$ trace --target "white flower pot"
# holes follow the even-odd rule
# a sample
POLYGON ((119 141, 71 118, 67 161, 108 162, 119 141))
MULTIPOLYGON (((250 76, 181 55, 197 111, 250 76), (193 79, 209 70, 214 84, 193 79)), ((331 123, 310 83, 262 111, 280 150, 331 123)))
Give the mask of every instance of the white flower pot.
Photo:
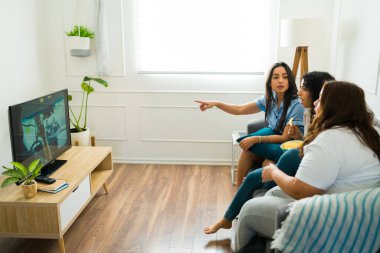
POLYGON ((68 38, 69 48, 72 49, 79 49, 86 50, 90 49, 90 38, 86 37, 73 36, 69 36, 68 38))
POLYGON ((85 131, 79 132, 71 132, 71 141, 73 146, 89 146, 91 145, 90 140, 90 131, 88 127, 85 131))
POLYGON ((86 37, 73 36, 69 36, 68 39, 68 45, 70 50, 70 54, 73 56, 81 57, 85 57, 90 55, 90 38, 86 37))

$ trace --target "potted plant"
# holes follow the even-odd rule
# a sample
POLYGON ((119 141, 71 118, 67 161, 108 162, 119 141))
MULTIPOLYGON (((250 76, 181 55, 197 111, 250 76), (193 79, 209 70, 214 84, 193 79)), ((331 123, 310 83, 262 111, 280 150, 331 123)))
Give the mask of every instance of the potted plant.
MULTIPOLYGON (((100 78, 97 78, 85 76, 81 84, 82 94, 82 99, 80 109, 77 115, 74 112, 70 106, 71 117, 70 118, 70 123, 74 127, 70 129, 71 135, 72 144, 77 145, 89 145, 90 140, 90 136, 89 132, 90 132, 87 126, 87 121, 88 99, 90 94, 95 91, 91 85, 91 81, 94 81, 104 86, 104 87, 108 87, 108 83, 104 80, 100 78)), ((72 96, 68 94, 68 101, 72 101, 72 96)))
POLYGON ((75 25, 71 31, 67 32, 66 33, 66 34, 69 38, 68 42, 70 50, 70 54, 73 56, 81 57, 85 57, 90 55, 90 39, 95 37, 94 36, 94 32, 90 31, 87 27, 83 26, 79 26, 75 25))
POLYGON ((34 197, 37 192, 37 183, 34 179, 40 175, 40 171, 43 165, 39 163, 41 161, 38 159, 31 162, 27 167, 22 164, 18 162, 10 162, 15 168, 11 168, 4 166, 2 167, 6 170, 2 174, 9 177, 2 182, 1 188, 2 188, 14 183, 20 183, 24 194, 25 198, 29 199, 34 197))

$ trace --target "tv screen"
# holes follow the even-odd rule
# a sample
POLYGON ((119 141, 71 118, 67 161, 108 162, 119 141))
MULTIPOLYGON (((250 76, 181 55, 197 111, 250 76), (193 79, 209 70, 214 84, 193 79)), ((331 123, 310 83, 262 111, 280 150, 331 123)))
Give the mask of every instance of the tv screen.
POLYGON ((70 128, 68 106, 68 91, 65 89, 60 91, 19 104, 15 105, 9 107, 9 122, 13 160, 21 163, 27 165, 32 161, 40 158, 40 162, 44 165, 41 171, 41 175, 48 176, 61 166, 65 161, 56 159, 71 147, 70 128))

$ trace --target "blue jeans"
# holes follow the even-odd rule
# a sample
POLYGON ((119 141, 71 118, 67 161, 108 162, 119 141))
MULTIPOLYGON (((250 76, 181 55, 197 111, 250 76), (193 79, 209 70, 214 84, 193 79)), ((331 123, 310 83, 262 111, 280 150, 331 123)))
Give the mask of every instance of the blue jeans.
MULTIPOLYGON (((232 221, 239 213, 244 203, 251 199, 254 191, 263 188, 268 189, 272 188, 277 185, 274 181, 262 183, 262 167, 249 173, 238 190, 230 205, 226 211, 224 216, 227 220, 232 221)), ((295 175, 301 161, 301 157, 299 155, 299 149, 290 149, 283 153, 283 154, 278 161, 277 167, 290 176, 294 176, 295 175)))
MULTIPOLYGON (((258 143, 249 148, 249 151, 264 159, 269 159, 277 163, 280 157, 283 153, 283 151, 280 147, 281 144, 275 143, 258 143)), ((262 136, 277 135, 273 130, 267 127, 268 128, 263 128, 257 131, 246 136, 241 137, 236 141, 239 142, 247 137, 256 136, 262 136)))

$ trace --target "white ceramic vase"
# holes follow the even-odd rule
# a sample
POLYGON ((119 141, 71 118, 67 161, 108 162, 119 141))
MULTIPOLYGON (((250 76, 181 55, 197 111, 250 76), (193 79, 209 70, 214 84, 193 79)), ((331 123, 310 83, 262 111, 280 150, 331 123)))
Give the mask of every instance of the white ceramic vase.
POLYGON ((85 131, 79 132, 71 132, 71 141, 73 146, 90 146, 90 131, 88 127, 85 131))
POLYGON ((69 37, 68 38, 68 43, 70 51, 70 53, 72 56, 81 57, 86 57, 90 55, 90 38, 87 37, 71 36, 69 37))
POLYGON ((90 38, 87 37, 71 36, 69 38, 68 36, 69 44, 70 49, 77 49, 86 50, 90 49, 90 38))

